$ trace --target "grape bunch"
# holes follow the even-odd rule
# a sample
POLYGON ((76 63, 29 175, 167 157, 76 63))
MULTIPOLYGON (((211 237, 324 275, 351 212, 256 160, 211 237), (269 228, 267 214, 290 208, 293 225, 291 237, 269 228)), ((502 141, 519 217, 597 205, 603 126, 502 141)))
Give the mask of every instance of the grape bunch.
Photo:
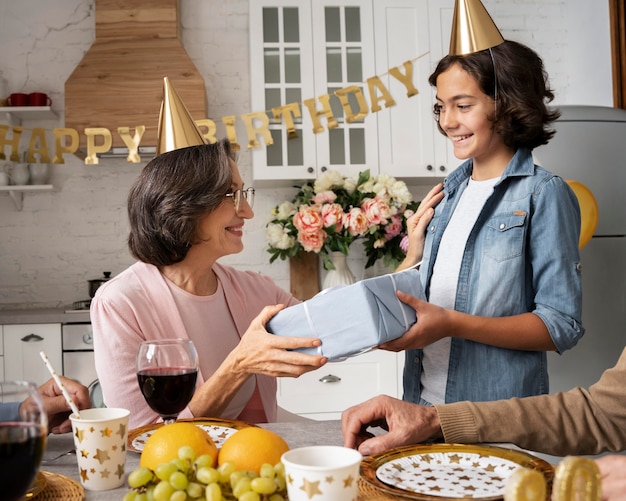
POLYGON ((213 468, 213 458, 207 454, 196 457, 193 448, 184 445, 178 452, 178 458, 168 462, 159 464, 154 471, 146 467, 140 467, 131 472, 128 477, 128 484, 131 489, 123 496, 123 501, 268 501, 287 501, 287 493, 284 467, 281 462, 275 465, 265 464, 261 467, 259 473, 237 469, 233 462, 225 462, 217 468, 213 468))

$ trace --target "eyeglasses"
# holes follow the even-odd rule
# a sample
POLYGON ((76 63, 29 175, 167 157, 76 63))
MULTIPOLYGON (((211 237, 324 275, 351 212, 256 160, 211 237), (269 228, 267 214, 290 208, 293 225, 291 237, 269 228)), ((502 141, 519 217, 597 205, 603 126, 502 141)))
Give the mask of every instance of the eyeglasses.
POLYGON ((234 205, 237 212, 241 209, 241 205, 242 199, 245 199, 251 209, 253 207, 254 201, 255 190, 252 186, 244 190, 239 189, 225 195, 225 197, 229 197, 233 199, 234 205))

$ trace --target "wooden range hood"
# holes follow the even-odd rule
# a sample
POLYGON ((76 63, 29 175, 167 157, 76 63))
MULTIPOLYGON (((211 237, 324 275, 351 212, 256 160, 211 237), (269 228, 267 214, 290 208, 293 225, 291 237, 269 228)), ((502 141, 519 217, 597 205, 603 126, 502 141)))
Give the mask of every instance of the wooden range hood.
POLYGON ((130 127, 130 134, 134 135, 134 126, 145 125, 146 130, 139 147, 154 147, 157 143, 157 127, 160 108, 163 97, 163 78, 167 76, 185 104, 194 120, 206 118, 207 110, 204 81, 183 47, 179 35, 179 9, 178 0, 95 0, 95 40, 86 54, 65 83, 65 127, 77 129, 80 139, 80 149, 84 151, 86 144, 85 127, 102 127, 111 130, 114 148, 126 146, 117 132, 118 127, 130 127))

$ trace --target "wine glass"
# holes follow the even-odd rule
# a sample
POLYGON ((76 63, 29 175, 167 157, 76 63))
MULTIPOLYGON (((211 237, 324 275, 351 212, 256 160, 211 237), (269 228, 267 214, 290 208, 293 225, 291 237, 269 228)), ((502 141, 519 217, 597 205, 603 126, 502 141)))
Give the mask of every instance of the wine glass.
POLYGON ((149 406, 160 415, 165 424, 175 422, 180 412, 187 406, 195 391, 198 369, 198 356, 194 345, 190 339, 163 339, 142 342, 137 353, 136 366, 139 385, 142 393, 149 406))
POLYGON ((46 413, 36 385, 26 381, 6 381, 0 383, 0 486, 2 486, 2 498, 11 501, 20 500, 27 493, 37 474, 46 443, 48 422, 46 413))

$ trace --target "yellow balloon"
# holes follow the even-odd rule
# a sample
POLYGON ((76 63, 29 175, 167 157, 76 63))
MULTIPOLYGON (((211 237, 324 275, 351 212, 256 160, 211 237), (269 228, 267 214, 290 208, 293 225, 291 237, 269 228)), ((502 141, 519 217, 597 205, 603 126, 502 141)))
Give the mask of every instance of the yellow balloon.
POLYGON ((567 184, 571 187, 577 197, 579 203, 581 215, 581 227, 579 243, 579 249, 585 246, 593 235, 597 226, 599 213, 597 202, 592 192, 583 184, 577 181, 571 180, 566 180, 567 184))

